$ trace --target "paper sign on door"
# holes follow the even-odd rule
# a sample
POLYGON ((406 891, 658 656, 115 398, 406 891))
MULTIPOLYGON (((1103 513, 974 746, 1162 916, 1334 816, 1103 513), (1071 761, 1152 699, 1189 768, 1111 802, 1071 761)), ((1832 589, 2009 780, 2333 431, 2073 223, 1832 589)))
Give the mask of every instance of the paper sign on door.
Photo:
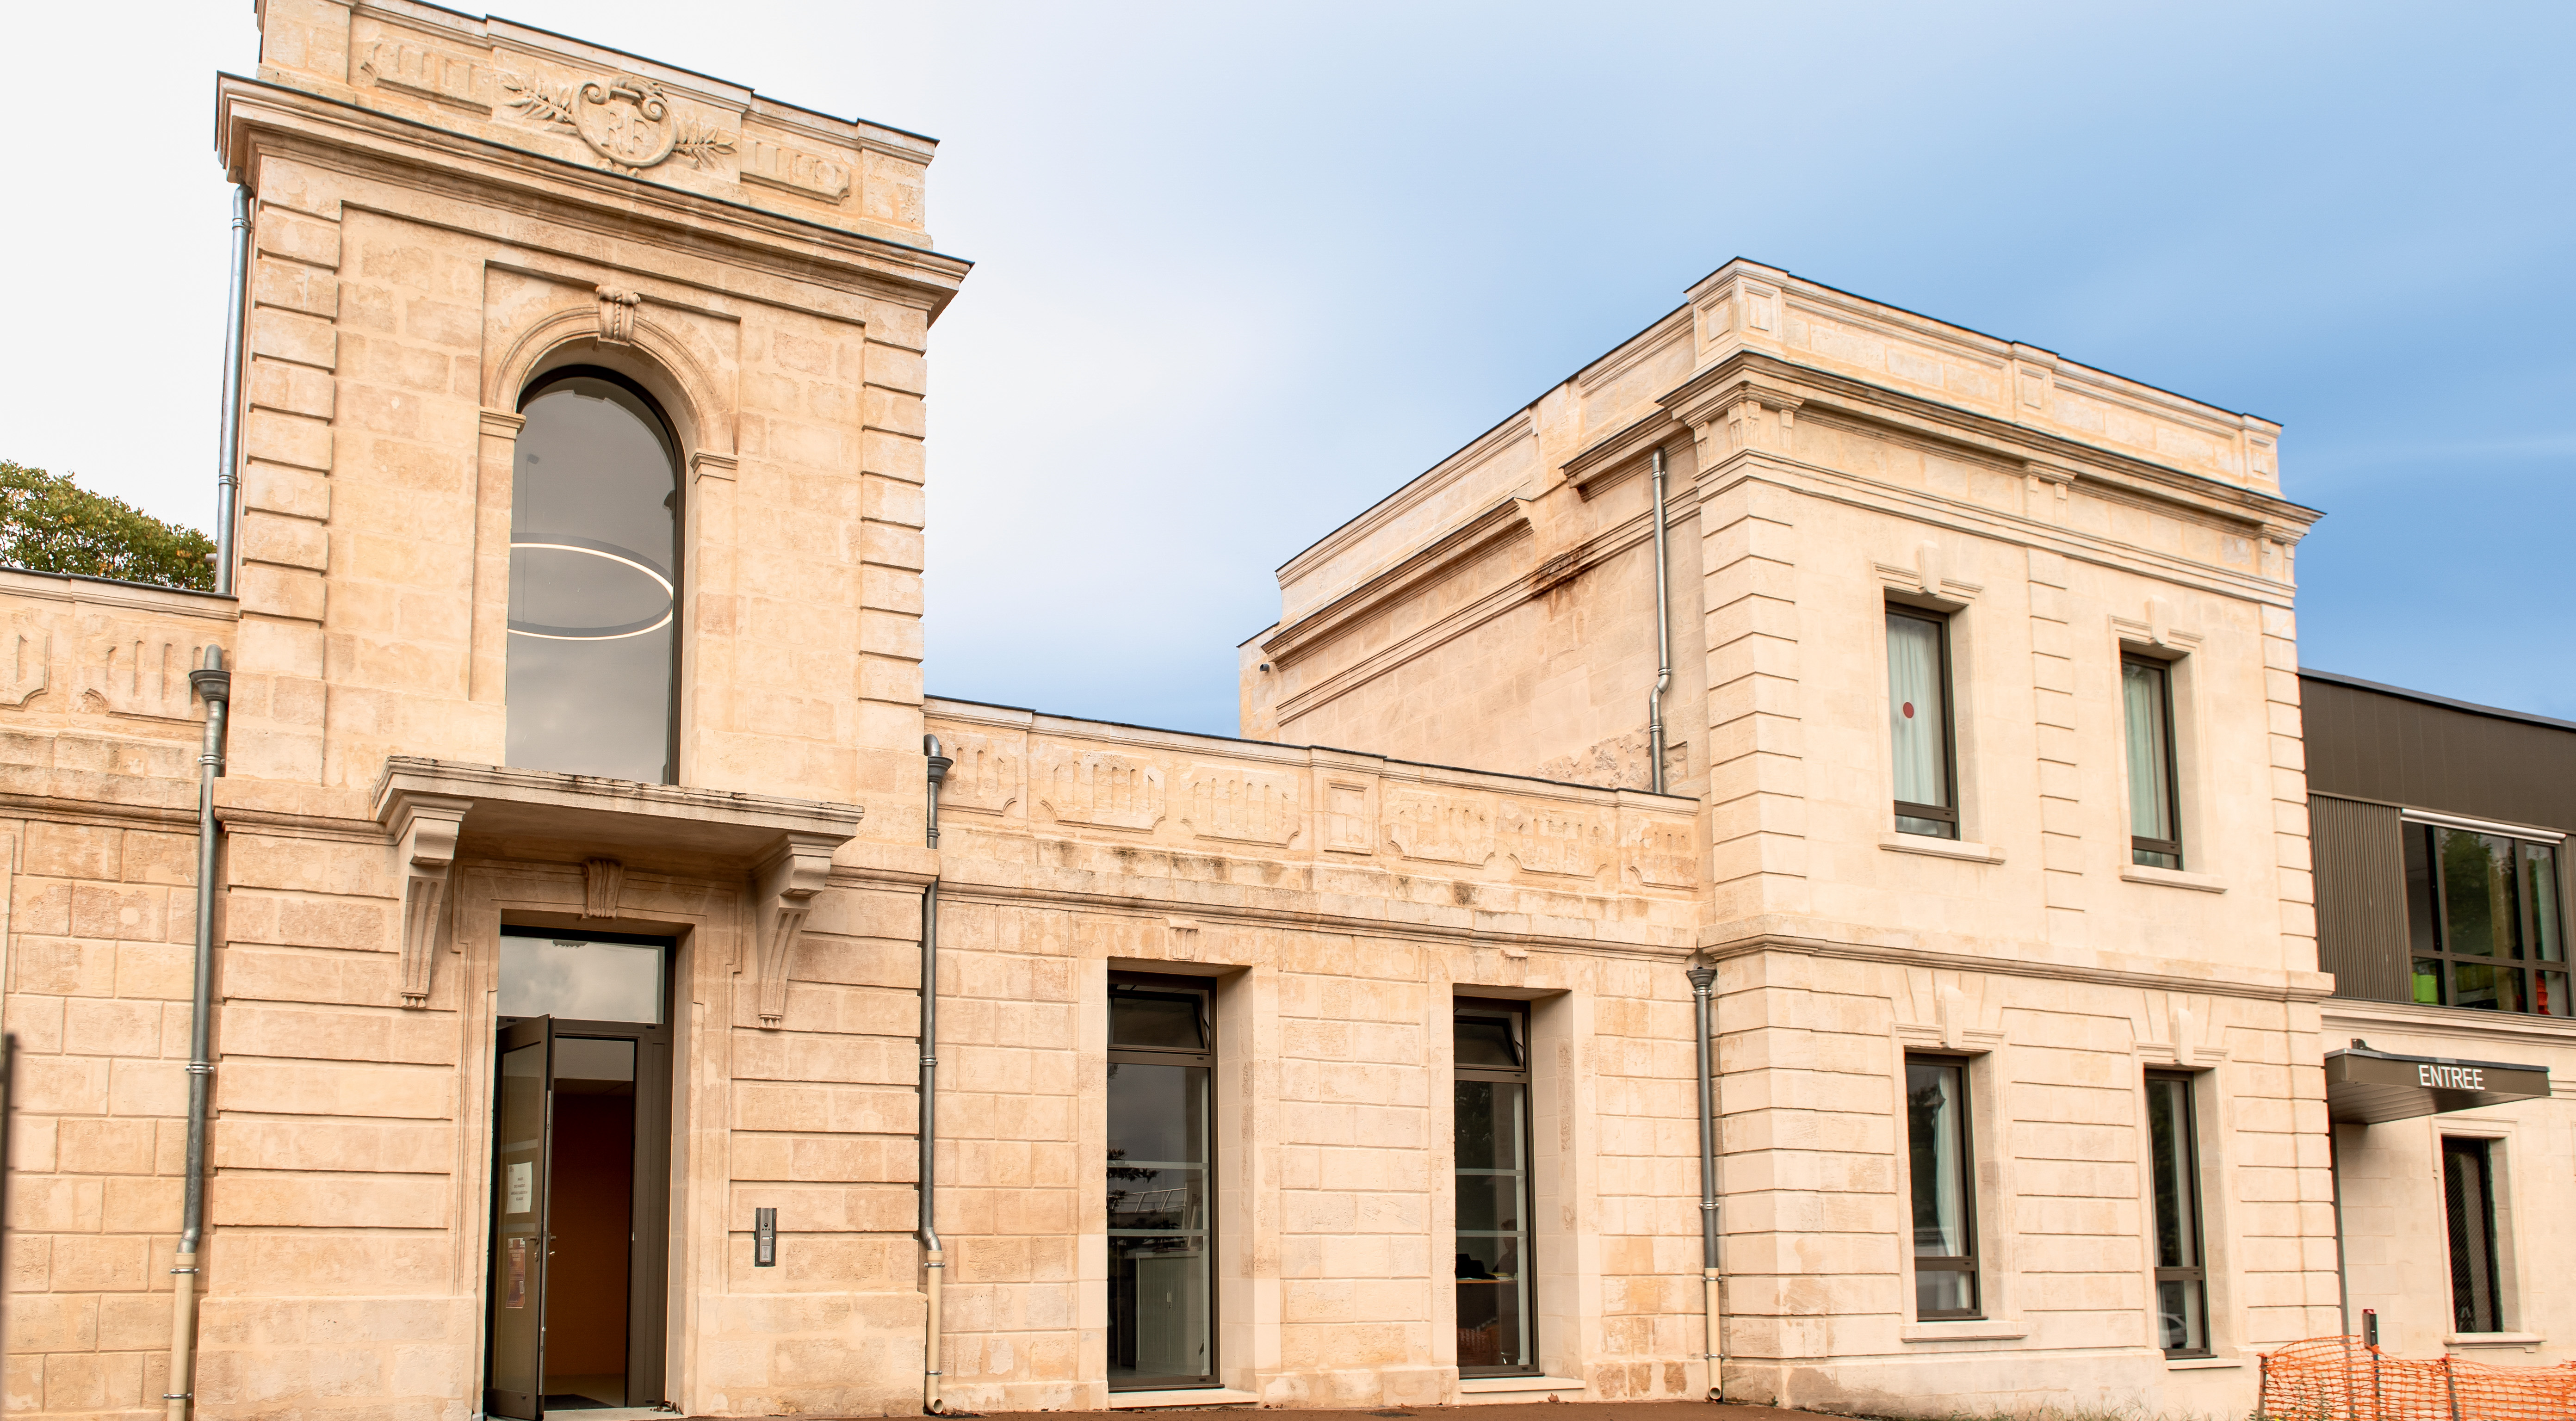
POLYGON ((507 1239, 507 1257, 504 1308, 519 1309, 526 1307, 527 1266, 529 1239, 523 1238, 507 1239))
POLYGON ((507 1165, 505 1214, 528 1214, 533 1208, 533 1162, 514 1162, 507 1165))

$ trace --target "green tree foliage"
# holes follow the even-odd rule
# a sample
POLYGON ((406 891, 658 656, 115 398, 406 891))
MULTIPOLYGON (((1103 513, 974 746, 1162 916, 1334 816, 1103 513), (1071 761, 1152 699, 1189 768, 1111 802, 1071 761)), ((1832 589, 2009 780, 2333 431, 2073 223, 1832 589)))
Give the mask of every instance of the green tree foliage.
POLYGON ((72 478, 0 459, 0 563, 34 571, 83 575, 197 590, 213 589, 212 540, 199 530, 156 519, 120 499, 78 487, 72 478))

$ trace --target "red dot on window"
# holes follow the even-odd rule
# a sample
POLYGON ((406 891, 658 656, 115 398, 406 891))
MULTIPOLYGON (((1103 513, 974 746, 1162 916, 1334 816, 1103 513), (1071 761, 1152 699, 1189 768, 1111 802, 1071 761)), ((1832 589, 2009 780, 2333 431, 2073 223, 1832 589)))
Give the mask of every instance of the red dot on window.
POLYGON ((1914 718, 1915 712, 1913 704, 1909 701, 1902 704, 1902 713, 1905 718, 1914 718))

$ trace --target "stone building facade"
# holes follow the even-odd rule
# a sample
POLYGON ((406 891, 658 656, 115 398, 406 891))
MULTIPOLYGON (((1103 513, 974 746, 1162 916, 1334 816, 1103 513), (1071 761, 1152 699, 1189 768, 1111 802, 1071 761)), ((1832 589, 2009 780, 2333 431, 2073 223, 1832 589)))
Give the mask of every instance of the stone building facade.
POLYGON ((919 671, 927 331, 967 273, 925 228, 926 138, 790 107, 684 69, 411 0, 264 0, 260 72, 218 84, 220 152, 255 199, 235 597, 0 571, 0 776, 8 1027, 21 1037, 6 1404, 21 1412, 140 1415, 174 1386, 167 1265, 181 1201, 200 709, 186 676, 214 646, 233 668, 216 905, 212 1168, 192 1404, 206 1416, 438 1418, 672 1404, 699 1416, 919 1410, 934 1276, 944 1399, 972 1409, 1704 1396, 1693 966, 1714 968, 1724 1386, 1730 1396, 1896 1413, 2095 1398, 2214 1413, 2249 1403, 2255 1348, 2339 1327, 2291 553, 2314 514, 2281 497, 2275 426, 1747 263, 1284 567, 1281 621, 1244 646, 1242 741, 929 698, 919 671), (1661 791, 1646 760, 1660 460, 1672 675, 1661 791), (936 1057, 935 1261, 920 1236, 923 1057, 936 1057), (950 763, 930 820, 928 735, 950 763), (937 970, 919 971, 936 883, 937 970))

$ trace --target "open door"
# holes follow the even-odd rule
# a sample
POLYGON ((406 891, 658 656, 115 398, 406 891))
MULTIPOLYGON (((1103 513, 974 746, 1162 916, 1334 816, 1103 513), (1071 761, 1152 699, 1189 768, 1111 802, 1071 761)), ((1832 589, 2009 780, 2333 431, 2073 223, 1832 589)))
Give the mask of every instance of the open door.
POLYGON ((552 1413, 643 1411, 664 1403, 672 1031, 666 1019, 672 942, 667 938, 503 926, 493 1129, 492 1217, 484 1413, 497 1421, 538 1421, 552 1413))
POLYGON ((507 1025, 500 1034, 495 1111, 493 1267, 488 1293, 490 1351, 484 1409, 489 1417, 542 1421, 544 1393, 545 1289, 553 1101, 553 1019, 539 1017, 507 1025))

